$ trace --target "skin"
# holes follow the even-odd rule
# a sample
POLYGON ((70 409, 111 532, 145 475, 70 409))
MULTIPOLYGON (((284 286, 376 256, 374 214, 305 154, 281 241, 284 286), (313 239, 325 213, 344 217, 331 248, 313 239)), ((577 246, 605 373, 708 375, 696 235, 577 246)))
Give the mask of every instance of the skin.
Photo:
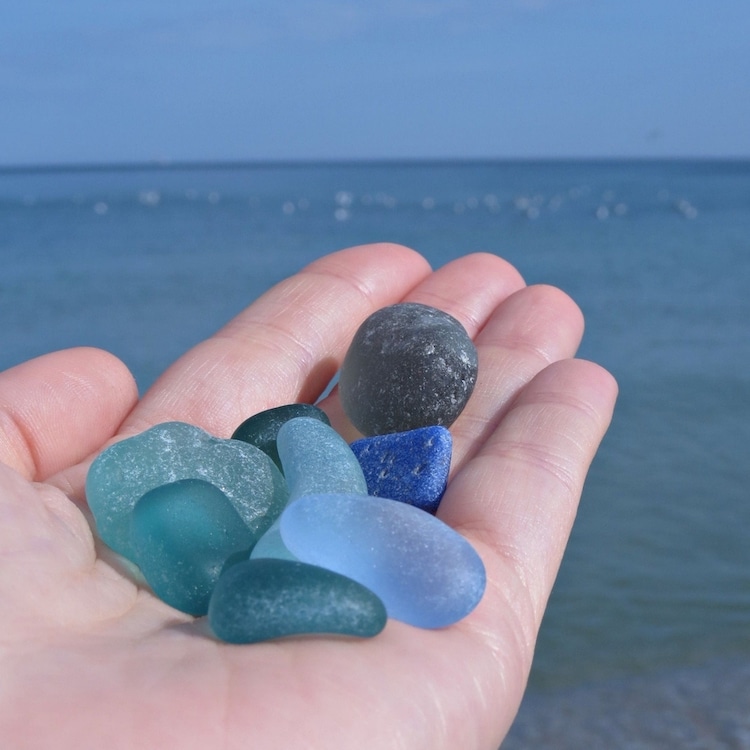
MULTIPOLYGON (((538 629, 575 515, 586 472, 610 420, 616 396, 614 378, 594 363, 573 359, 584 328, 579 309, 563 292, 547 286, 526 286, 516 270, 495 255, 466 255, 434 272, 420 255, 401 246, 382 244, 354 248, 324 257, 267 292, 224 328, 177 360, 139 401, 132 376, 118 359, 100 350, 81 348, 51 353, 0 373, 0 675, 0 745, 16 748, 172 748, 210 750, 301 748, 496 749, 511 725, 526 684, 538 629), (249 415, 281 403, 315 400, 337 368, 358 325, 375 309, 403 300, 423 302, 445 310, 463 323, 479 349, 479 380, 467 408, 452 428, 455 449, 450 483, 438 515, 472 541, 486 565, 489 586, 481 603, 466 619, 444 630, 425 631, 392 620, 378 637, 364 641, 333 637, 304 637, 236 647, 213 640, 204 625, 154 599, 92 535, 83 490, 86 469, 95 455, 113 441, 167 420, 184 420, 225 438, 249 415)), ((358 436, 346 422, 334 392, 323 404, 335 427, 350 439, 358 436)))

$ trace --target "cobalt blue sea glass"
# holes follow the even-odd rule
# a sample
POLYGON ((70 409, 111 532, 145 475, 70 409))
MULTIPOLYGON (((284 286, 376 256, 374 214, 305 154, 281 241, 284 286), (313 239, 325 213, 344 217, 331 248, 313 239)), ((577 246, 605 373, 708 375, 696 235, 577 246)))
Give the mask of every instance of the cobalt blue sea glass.
POLYGON ((452 453, 452 436, 447 428, 436 425, 398 433, 393 433, 363 438, 351 444, 351 449, 358 459, 367 483, 367 494, 407 502, 431 513, 436 512, 447 485, 452 453))
POLYGON ((283 542, 299 560, 331 570, 353 579, 374 592, 384 602, 389 616, 420 627, 433 628, 448 626, 469 614, 482 598, 486 582, 485 569, 479 556, 467 540, 434 516, 413 506, 389 499, 357 495, 331 494, 304 496, 289 504, 280 518, 280 529, 283 542))

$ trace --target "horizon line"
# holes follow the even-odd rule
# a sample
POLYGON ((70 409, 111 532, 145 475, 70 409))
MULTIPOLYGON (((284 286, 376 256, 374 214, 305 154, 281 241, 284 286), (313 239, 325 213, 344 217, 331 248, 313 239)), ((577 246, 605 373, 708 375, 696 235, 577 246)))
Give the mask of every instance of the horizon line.
POLYGON ((408 157, 312 158, 227 159, 211 160, 194 159, 178 160, 162 159, 127 161, 87 162, 67 162, 0 164, 0 174, 31 172, 38 173, 120 171, 180 171, 210 169, 273 168, 309 166, 433 166, 448 165, 453 166, 468 165, 563 163, 621 163, 626 162, 659 163, 687 162, 700 163, 714 162, 733 163, 750 162, 750 156, 673 156, 536 156, 514 157, 408 157))

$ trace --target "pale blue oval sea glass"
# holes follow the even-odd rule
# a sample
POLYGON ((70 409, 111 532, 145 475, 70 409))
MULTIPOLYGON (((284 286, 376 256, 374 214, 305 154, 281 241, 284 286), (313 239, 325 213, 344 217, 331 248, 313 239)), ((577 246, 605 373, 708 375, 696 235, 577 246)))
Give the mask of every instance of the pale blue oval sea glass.
POLYGON ((197 616, 207 614, 211 593, 227 559, 238 552, 249 550, 255 540, 254 535, 241 518, 225 494, 215 486, 202 480, 186 479, 155 488, 144 495, 134 506, 131 519, 131 536, 136 563, 156 595, 168 604, 184 612, 197 616))
POLYGON ((473 610, 482 597, 486 583, 485 569, 480 557, 467 540, 434 516, 411 505, 389 499, 349 494, 321 494, 303 496, 288 505, 280 518, 280 532, 285 546, 301 561, 335 571, 360 583, 382 598, 390 617, 424 628, 437 628, 447 626, 463 618, 473 610))
POLYGON ((256 446, 237 440, 219 439, 192 425, 180 422, 171 422, 158 425, 140 434, 116 443, 103 451, 92 463, 86 481, 87 500, 102 540, 113 549, 132 560, 133 554, 130 536, 130 514, 137 500, 150 490, 161 485, 187 478, 203 479, 213 484, 225 493, 243 520, 257 538, 271 525, 286 504, 288 492, 283 476, 270 458, 256 446))

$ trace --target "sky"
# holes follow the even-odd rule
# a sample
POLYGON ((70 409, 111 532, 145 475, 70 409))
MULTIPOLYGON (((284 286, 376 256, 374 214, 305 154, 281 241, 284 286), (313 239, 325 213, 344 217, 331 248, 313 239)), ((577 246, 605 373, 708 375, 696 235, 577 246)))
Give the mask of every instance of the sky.
POLYGON ((746 0, 314 0, 112 0, 26 0, 5 5, 0 33, 0 166, 101 163, 260 160, 501 158, 750 157, 750 2, 746 0))

